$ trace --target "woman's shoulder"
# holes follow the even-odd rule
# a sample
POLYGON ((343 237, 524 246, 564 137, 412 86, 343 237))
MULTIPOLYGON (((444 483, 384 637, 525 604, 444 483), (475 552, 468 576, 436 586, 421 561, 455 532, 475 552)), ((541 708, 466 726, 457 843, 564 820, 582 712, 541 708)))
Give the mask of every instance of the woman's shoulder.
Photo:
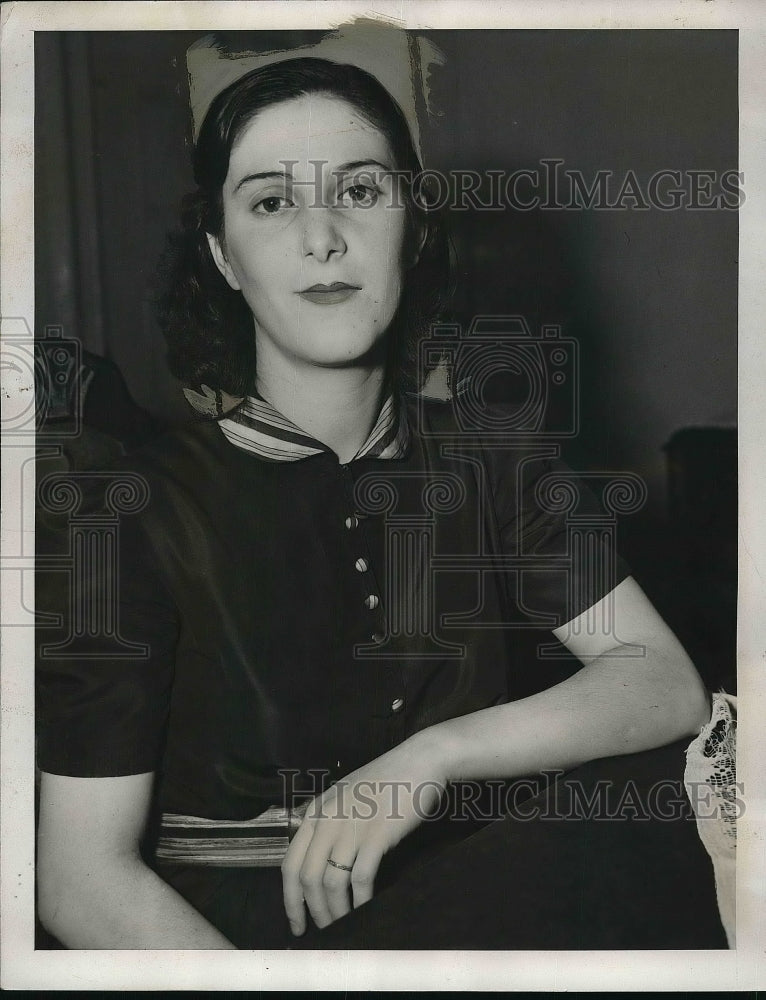
POLYGON ((208 470, 225 465, 230 458, 230 449, 216 421, 197 421, 169 430, 121 457, 115 465, 116 469, 158 477, 190 474, 198 478, 208 470))
POLYGON ((106 494, 121 490, 145 499, 135 507, 143 524, 155 516, 162 517, 181 507, 190 514, 193 510, 206 509, 217 502, 217 492, 232 482, 237 474, 230 452, 234 450, 228 443, 215 421, 196 422, 170 429, 118 458, 104 472, 94 476, 92 484, 87 482, 83 490, 89 497, 89 506, 103 504, 106 494))
POLYGON ((410 393, 405 397, 410 427, 422 438, 437 440, 462 440, 467 444, 500 455, 509 449, 516 453, 539 453, 542 443, 548 443, 547 451, 551 451, 549 438, 528 427, 519 410, 518 404, 498 402, 488 403, 465 390, 447 398, 410 393))

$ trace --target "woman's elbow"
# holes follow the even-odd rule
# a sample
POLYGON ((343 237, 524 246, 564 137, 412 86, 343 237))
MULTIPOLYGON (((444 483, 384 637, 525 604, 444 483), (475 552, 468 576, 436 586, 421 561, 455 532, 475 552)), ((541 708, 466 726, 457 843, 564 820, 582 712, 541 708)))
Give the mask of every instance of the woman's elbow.
POLYGON ((683 669, 677 670, 675 680, 668 698, 668 717, 674 739, 692 738, 697 736, 702 728, 710 720, 710 698, 709 693, 696 669, 688 658, 684 657, 683 669))
POLYGON ((708 692, 696 669, 685 654, 678 655, 647 649, 645 684, 640 698, 636 703, 636 711, 628 723, 625 739, 626 745, 644 744, 648 748, 696 737, 710 717, 710 705, 708 692))
POLYGON ((710 694, 696 670, 694 670, 694 676, 687 686, 684 696, 684 701, 686 705, 689 730, 684 735, 696 737, 704 726, 709 722, 711 714, 711 703, 710 694))

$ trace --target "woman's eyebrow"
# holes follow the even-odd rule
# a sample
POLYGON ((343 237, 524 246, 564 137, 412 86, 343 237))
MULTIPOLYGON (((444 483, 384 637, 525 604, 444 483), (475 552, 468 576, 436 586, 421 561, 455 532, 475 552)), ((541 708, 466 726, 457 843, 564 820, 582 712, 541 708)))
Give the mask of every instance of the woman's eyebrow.
POLYGON ((391 167, 374 159, 366 159, 362 160, 356 160, 347 162, 340 165, 332 172, 335 174, 349 172, 365 167, 373 166, 378 167, 387 172, 391 172, 391 167))
MULTIPOLYGON (((332 171, 335 175, 354 171, 364 167, 377 167, 386 172, 391 172, 390 166, 374 159, 352 160, 341 164, 332 171)), ((241 187, 252 181, 268 179, 285 179, 293 175, 285 171, 263 171, 245 175, 236 185, 233 193, 237 193, 241 187)))
POLYGON ((289 176, 286 171, 265 171, 261 172, 255 173, 245 175, 237 184, 234 189, 234 194, 245 184, 252 181, 257 180, 278 178, 279 179, 284 179, 289 176))

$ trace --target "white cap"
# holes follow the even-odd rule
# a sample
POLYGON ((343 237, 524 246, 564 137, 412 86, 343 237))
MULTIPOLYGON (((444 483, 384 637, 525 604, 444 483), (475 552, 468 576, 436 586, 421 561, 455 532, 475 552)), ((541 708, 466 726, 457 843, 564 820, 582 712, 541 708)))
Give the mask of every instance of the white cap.
POLYGON ((408 123, 415 148, 422 162, 420 135, 420 119, 429 113, 429 74, 431 65, 442 65, 445 57, 431 41, 388 23, 370 19, 360 19, 333 30, 316 43, 293 48, 262 52, 227 50, 213 33, 195 42, 187 51, 187 57, 194 136, 196 142, 204 117, 216 96, 237 80, 253 70, 269 64, 301 57, 319 58, 338 63, 354 65, 368 72, 377 79, 400 106, 408 123))

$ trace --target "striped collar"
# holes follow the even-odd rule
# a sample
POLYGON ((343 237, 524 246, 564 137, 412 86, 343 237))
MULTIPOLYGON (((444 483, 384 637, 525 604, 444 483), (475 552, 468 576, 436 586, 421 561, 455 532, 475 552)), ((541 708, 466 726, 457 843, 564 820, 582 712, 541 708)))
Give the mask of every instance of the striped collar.
MULTIPOLYGON (((323 453, 332 453, 330 448, 307 434, 264 399, 252 394, 240 405, 235 416, 219 420, 218 424, 225 436, 232 444, 265 460, 275 462, 292 462, 323 453)), ((405 405, 392 394, 388 396, 368 437, 351 461, 363 458, 400 459, 407 452, 410 436, 405 405)))

